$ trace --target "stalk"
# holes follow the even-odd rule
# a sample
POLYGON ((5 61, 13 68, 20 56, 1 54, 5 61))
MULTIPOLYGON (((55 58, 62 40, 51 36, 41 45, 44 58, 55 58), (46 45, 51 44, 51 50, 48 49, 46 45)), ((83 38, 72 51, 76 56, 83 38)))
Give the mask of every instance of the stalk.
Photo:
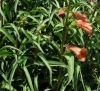
MULTIPOLYGON (((61 54, 59 58, 59 61, 62 62, 63 61, 63 57, 62 56, 64 52, 64 47, 63 47, 66 41, 66 37, 67 31, 66 30, 68 19, 69 13, 71 6, 72 0, 70 0, 69 3, 66 17, 64 19, 64 25, 62 33, 63 36, 60 49, 61 54)), ((59 89, 62 79, 61 80, 62 75, 61 77, 62 71, 62 67, 59 67, 59 71, 58 80, 56 86, 55 91, 59 91, 59 89)))

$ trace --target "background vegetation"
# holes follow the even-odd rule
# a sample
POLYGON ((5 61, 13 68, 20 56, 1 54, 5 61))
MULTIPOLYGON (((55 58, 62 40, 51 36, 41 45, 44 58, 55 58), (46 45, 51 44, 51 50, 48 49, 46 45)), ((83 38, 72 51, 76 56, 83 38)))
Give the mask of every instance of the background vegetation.
POLYGON ((0 36, 0 91, 100 91, 100 40, 99 42, 100 36, 100 2, 96 0, 2 0, 1 5, 0 11, 1 17, 0 16, 1 21, 0 36), (85 32, 81 29, 75 26, 73 28, 73 25, 75 21, 75 19, 72 14, 74 12, 79 12, 87 15, 87 18, 92 25, 93 36, 91 36, 85 32), (75 45, 82 48, 83 47, 87 48, 88 52, 86 56, 86 61, 84 62, 80 62, 80 60, 71 52, 67 50, 65 50, 67 45, 75 45), (60 7, 64 9, 66 14, 68 15, 66 27, 63 24, 63 20, 58 14, 60 7), (65 37, 64 37, 63 28, 67 29, 66 30, 66 37, 65 37), (65 39, 65 40, 63 44, 62 41, 65 39), (62 45, 62 49, 61 51, 61 47, 62 45))

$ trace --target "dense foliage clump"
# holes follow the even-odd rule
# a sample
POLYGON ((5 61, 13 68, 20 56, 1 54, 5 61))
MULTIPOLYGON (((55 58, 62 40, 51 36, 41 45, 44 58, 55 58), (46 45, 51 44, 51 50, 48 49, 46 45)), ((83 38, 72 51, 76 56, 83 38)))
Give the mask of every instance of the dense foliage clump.
POLYGON ((100 35, 100 7, 99 9, 100 4, 99 0, 43 0, 1 0, 0 11, 0 38, 1 42, 0 43, 0 91, 99 91, 100 87, 100 50, 100 41, 99 43, 100 35))

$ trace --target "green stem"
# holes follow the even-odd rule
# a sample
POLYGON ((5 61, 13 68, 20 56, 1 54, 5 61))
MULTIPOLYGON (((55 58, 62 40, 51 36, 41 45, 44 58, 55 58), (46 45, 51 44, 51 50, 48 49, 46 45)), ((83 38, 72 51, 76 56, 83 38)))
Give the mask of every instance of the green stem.
MULTIPOLYGON (((63 57, 62 56, 64 52, 64 46, 63 48, 64 44, 65 44, 67 31, 66 30, 68 19, 70 9, 72 1, 73 0, 70 0, 68 7, 67 14, 64 20, 64 27, 62 32, 63 38, 62 39, 60 51, 61 53, 59 60, 61 63, 63 59, 63 57)), ((58 81, 56 85, 55 91, 59 91, 59 89, 62 79, 61 80, 62 75, 61 77, 62 71, 62 67, 59 67, 59 70, 58 81)))
POLYGON ((61 49, 60 50, 62 55, 64 52, 64 47, 63 49, 64 43, 65 45, 67 31, 66 30, 68 19, 70 9, 72 1, 73 0, 70 0, 69 6, 68 7, 67 14, 64 21, 64 27, 62 33, 63 36, 61 45, 61 49))

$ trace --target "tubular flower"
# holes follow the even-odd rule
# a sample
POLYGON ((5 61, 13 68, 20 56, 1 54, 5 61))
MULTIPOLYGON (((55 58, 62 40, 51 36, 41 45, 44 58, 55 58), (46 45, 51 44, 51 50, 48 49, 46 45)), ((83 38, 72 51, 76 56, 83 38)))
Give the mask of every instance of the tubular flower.
POLYGON ((80 20, 85 21, 83 22, 88 22, 88 21, 85 14, 80 14, 77 12, 73 12, 73 16, 80 20))
POLYGON ((85 22, 81 20, 76 20, 76 25, 84 30, 88 33, 92 35, 93 35, 92 30, 91 24, 92 25, 93 24, 86 22, 85 22))
POLYGON ((90 22, 89 24, 85 14, 81 14, 77 12, 73 12, 73 16, 74 16, 79 20, 76 20, 76 25, 84 30, 88 33, 92 35, 93 35, 92 30, 91 24, 92 25, 90 22))
POLYGON ((64 8, 60 8, 58 15, 63 18, 65 17, 65 13, 63 9, 64 8))
POLYGON ((86 59, 85 55, 87 54, 87 49, 85 48, 81 48, 74 46, 68 46, 67 49, 71 51, 78 57, 81 62, 84 62, 86 59))

